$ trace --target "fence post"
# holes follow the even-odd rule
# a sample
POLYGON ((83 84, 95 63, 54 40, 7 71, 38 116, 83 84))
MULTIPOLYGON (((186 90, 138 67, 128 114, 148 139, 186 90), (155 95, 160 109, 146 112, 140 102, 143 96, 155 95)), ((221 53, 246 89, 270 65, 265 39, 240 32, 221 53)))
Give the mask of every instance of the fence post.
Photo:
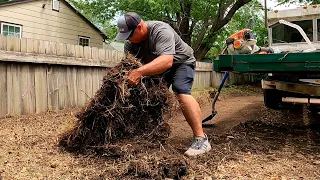
POLYGON ((74 45, 68 44, 67 45, 67 56, 74 57, 75 57, 75 49, 74 45))
POLYGON ((7 113, 8 108, 7 107, 7 87, 7 64, 4 62, 0 62, 0 118, 5 117, 5 116, 7 113))
POLYGON ((27 51, 27 39, 26 38, 22 38, 21 41, 21 52, 26 53, 27 51))
POLYGON ((89 59, 87 60, 92 59, 92 54, 91 56, 92 50, 91 52, 91 47, 87 46, 85 46, 84 49, 84 58, 89 59))
POLYGON ((84 51, 83 46, 79 45, 75 45, 75 56, 78 58, 83 58, 84 56, 84 51))
POLYGON ((6 36, 7 40, 6 39, 7 46, 6 50, 9 51, 21 52, 20 51, 20 41, 19 37, 15 36, 6 36))
POLYGON ((33 53, 34 49, 34 42, 33 41, 35 40, 28 38, 27 41, 27 53, 33 53))
POLYGON ((7 40, 5 35, 4 37, 1 33, 0 35, 0 50, 6 50, 7 44, 7 40))

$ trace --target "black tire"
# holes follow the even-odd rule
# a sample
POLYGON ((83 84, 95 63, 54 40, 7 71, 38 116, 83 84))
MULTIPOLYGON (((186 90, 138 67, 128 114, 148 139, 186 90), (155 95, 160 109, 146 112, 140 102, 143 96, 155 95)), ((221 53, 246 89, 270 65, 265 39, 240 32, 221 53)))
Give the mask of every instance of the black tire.
POLYGON ((267 108, 274 109, 276 110, 279 109, 279 106, 282 101, 282 99, 281 92, 277 90, 273 89, 264 89, 264 103, 267 108))

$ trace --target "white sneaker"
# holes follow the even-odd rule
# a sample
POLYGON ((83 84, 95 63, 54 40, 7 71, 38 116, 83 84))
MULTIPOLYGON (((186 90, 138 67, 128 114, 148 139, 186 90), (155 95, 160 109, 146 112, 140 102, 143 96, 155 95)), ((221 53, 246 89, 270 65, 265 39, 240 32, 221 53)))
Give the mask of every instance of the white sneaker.
POLYGON ((203 154, 210 151, 211 150, 211 146, 208 140, 208 138, 206 134, 204 138, 195 138, 192 142, 190 148, 183 154, 189 157, 193 156, 197 156, 198 155, 203 154))

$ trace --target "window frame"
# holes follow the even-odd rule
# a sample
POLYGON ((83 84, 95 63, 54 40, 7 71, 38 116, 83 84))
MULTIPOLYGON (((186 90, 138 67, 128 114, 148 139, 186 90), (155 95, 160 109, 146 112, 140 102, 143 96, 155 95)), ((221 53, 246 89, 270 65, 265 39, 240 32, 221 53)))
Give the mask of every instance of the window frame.
POLYGON ((6 25, 15 27, 19 27, 20 29, 20 36, 19 37, 21 40, 22 36, 22 25, 20 25, 4 22, 0 22, 0 27, 1 31, 0 34, 4 35, 3 34, 3 31, 4 27, 2 26, 6 25))
MULTIPOLYGON (((306 21, 312 21, 313 37, 313 41, 311 41, 312 43, 320 41, 320 39, 318 40, 317 34, 315 30, 317 30, 317 18, 313 18, 311 19, 302 19, 290 21, 289 22, 306 21)), ((297 42, 281 43, 275 43, 274 44, 272 35, 273 31, 273 28, 275 27, 269 26, 268 29, 268 33, 270 33, 269 38, 270 43, 271 41, 271 45, 288 44, 298 44, 307 43, 305 42, 297 42)), ((320 21, 320 18, 319 19, 320 21)))
MULTIPOLYGON (((78 38, 78 45, 80 45, 80 39, 84 39, 88 40, 88 47, 90 47, 91 40, 90 42, 90 37, 82 36, 79 35, 78 38)), ((85 47, 86 46, 81 45, 81 46, 85 47)))
POLYGON ((52 10, 55 11, 59 12, 60 10, 60 1, 58 0, 52 0, 52 10), (58 7, 56 10, 54 4, 56 3, 54 2, 58 3, 58 7))

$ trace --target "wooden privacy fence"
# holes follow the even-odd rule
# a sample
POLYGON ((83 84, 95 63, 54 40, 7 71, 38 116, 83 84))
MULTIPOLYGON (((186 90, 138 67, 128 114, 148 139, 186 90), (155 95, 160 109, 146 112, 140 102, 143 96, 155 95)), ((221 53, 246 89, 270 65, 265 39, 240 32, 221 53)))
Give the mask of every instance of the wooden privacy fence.
POLYGON ((94 67, 68 66, 41 64, 24 63, 0 62, 0 117, 4 117, 7 115, 16 115, 37 113, 44 112, 48 110, 55 110, 73 107, 81 107, 89 100, 100 87, 102 78, 106 73, 106 68, 94 67))
POLYGON ((114 50, 108 50, 60 43, 30 39, 20 38, 9 36, 4 36, 0 35, 0 118, 10 115, 18 115, 44 112, 48 110, 55 110, 72 107, 81 107, 89 100, 100 87, 102 78, 106 73, 107 69, 117 64, 124 54, 114 50))
POLYGON ((212 76, 211 78, 213 71, 213 64, 211 63, 200 62, 196 62, 196 72, 193 85, 193 88, 207 88, 212 86, 212 76))
MULTIPOLYGON (((89 100, 100 87, 102 78, 106 73, 108 68, 113 67, 123 57, 123 53, 117 51, 101 49, 53 42, 13 37, 0 35, 0 118, 10 115, 18 115, 44 112, 48 110, 55 110, 73 107, 81 107, 89 100)), ((211 82, 212 64, 197 62, 197 69, 194 87, 202 88, 211 86, 211 82)))
MULTIPOLYGON (((241 85, 251 83, 255 81, 252 78, 252 74, 247 74, 234 72, 230 72, 228 77, 226 80, 225 85, 231 84, 232 85, 241 85)), ((217 87, 220 86, 221 81, 224 75, 224 73, 223 73, 212 71, 211 82, 212 82, 211 86, 213 87, 217 87)))
MULTIPOLYGON (((0 118, 4 117, 7 115, 18 115, 44 112, 48 110, 56 110, 73 107, 82 107, 95 93, 101 86, 103 76, 107 73, 107 68, 90 66, 82 66, 60 65, 40 63, 26 63, 8 62, 0 61, 0 118)), ((212 69, 208 68, 213 65, 209 63, 204 64, 199 63, 200 66, 195 79, 194 87, 201 88, 206 87, 210 87, 212 69)))
MULTIPOLYGON (((0 35, 0 118, 10 115, 18 115, 44 112, 48 110, 55 110, 73 107, 82 107, 95 93, 100 87, 102 78, 106 73, 108 68, 113 67, 123 57, 123 53, 113 50, 109 50, 59 43, 31 39, 27 39, 7 36, 7 37, 0 35)), ((193 88, 206 88, 220 82, 221 78, 212 69, 212 63, 197 62, 196 74, 193 88)))
MULTIPOLYGON (((223 79, 224 73, 217 72, 213 71, 213 63, 201 62, 197 62, 197 65, 195 78, 193 88, 203 88, 214 87, 218 87, 223 79)), ((226 80, 225 84, 239 85, 246 84, 252 81, 252 79, 249 74, 238 73, 234 72, 230 72, 228 77, 226 80)))
POLYGON ((2 51, 1 60, 2 61, 26 62, 37 63, 60 64, 65 65, 88 66, 111 67, 120 60, 123 54, 115 50, 111 50, 99 49, 95 47, 84 47, 79 45, 75 45, 53 42, 46 41, 35 39, 24 38, 20 39, 14 36, 6 36, 0 35, 0 51, 2 51))

